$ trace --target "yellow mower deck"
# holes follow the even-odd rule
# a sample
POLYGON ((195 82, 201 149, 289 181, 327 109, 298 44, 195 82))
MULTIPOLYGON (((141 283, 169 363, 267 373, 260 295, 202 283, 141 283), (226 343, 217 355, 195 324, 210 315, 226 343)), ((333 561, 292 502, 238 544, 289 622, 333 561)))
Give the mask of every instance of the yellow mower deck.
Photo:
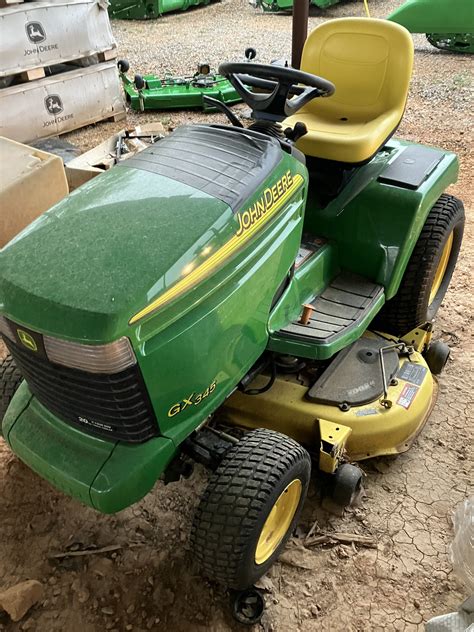
MULTIPOLYGON (((426 372, 420 385, 398 377, 395 384, 388 387, 388 399, 393 403, 390 408, 384 407, 378 399, 370 403, 343 411, 336 406, 317 404, 306 399, 308 387, 299 383, 296 376, 277 377, 273 386, 269 391, 255 396, 247 395, 237 391, 221 408, 222 416, 227 423, 249 429, 264 427, 287 434, 304 445, 312 452, 320 450, 320 470, 333 472, 344 448, 350 460, 358 461, 377 456, 398 454, 408 450, 423 427, 436 400, 437 391, 433 377, 420 353, 414 352, 410 357, 411 364, 426 368, 426 372)), ((265 377, 260 376, 252 383, 251 388, 260 388, 265 382, 265 377)), ((400 367, 407 362, 407 358, 400 358, 400 367)))

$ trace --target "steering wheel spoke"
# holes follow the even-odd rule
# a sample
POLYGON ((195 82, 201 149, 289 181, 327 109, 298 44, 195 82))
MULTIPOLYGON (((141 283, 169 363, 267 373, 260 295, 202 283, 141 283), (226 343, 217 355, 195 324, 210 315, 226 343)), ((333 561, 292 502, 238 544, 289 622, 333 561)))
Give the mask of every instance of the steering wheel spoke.
POLYGON ((335 90, 334 84, 324 78, 291 68, 282 66, 241 62, 225 62, 219 66, 219 73, 227 77, 241 97, 254 112, 267 113, 282 119, 286 116, 294 114, 307 103, 315 98, 332 95, 335 90), (246 86, 252 86, 266 91, 264 92, 253 92, 246 86))

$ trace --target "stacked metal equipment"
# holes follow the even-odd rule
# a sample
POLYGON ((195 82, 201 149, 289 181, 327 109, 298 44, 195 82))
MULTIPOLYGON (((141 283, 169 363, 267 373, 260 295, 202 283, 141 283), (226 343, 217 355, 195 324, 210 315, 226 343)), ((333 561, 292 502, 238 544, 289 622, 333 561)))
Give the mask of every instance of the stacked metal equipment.
POLYGON ((22 142, 26 142, 63 133, 105 119, 119 120, 125 117, 125 108, 116 65, 116 44, 110 26, 106 0, 42 0, 25 3, 21 0, 0 0, 0 135, 22 142))

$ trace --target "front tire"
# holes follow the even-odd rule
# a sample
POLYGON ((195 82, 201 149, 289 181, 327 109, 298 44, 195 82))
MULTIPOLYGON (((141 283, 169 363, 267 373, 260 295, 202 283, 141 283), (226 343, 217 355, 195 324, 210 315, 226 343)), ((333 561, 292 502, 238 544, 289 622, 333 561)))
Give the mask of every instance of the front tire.
POLYGON ((217 469, 213 474, 196 513, 191 538, 196 558, 204 575, 237 590, 242 590, 254 584, 276 560, 295 527, 307 493, 311 469, 309 453, 299 444, 283 434, 263 429, 259 429, 248 433, 228 451, 217 469))
POLYGON ((23 378, 18 369, 11 355, 7 355, 0 363, 0 437, 1 435, 1 426, 7 409, 11 401, 23 378))
POLYGON ((462 202, 453 196, 443 193, 430 211, 409 261, 397 294, 387 302, 376 321, 376 327, 386 332, 401 336, 426 322, 432 321, 442 303, 452 277, 457 260, 463 236, 465 214, 462 202))

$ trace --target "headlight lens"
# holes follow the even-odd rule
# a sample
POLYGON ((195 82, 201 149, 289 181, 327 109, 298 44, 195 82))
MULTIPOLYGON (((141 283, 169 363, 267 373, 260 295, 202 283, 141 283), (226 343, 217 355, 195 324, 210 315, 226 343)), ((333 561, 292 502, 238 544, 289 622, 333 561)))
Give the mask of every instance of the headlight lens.
MULTIPOLYGON (((51 362, 71 368, 93 373, 116 374, 137 363, 129 338, 123 337, 109 344, 94 345, 72 342, 43 335, 42 337, 45 351, 48 358, 51 362)), ((5 317, 0 316, 0 333, 16 344, 19 344, 14 332, 15 323, 10 323, 5 317)))
POLYGON ((43 337, 46 354, 51 362, 93 373, 117 373, 137 363, 129 338, 123 337, 113 343, 102 345, 91 345, 71 342, 45 336, 43 337))

